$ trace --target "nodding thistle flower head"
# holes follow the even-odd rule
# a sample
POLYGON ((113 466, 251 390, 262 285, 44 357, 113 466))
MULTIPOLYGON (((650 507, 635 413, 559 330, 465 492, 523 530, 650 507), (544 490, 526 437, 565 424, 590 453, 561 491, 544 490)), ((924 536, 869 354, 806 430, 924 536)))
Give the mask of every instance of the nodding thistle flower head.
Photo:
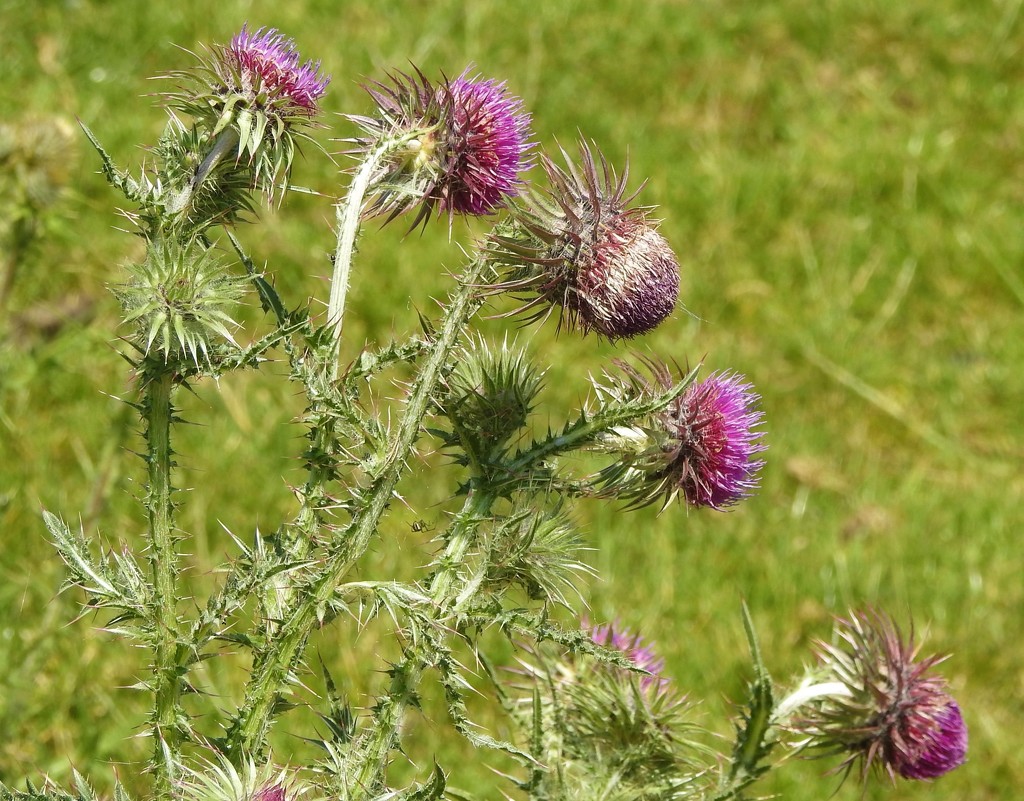
MULTIPOLYGON (((764 433, 758 429, 764 414, 756 408, 759 397, 742 375, 726 372, 716 372, 699 382, 692 383, 653 418, 647 428, 631 427, 610 431, 602 447, 617 454, 619 459, 600 472, 598 479, 605 493, 629 499, 633 506, 643 506, 662 498, 664 507, 680 496, 691 506, 725 510, 748 496, 757 488, 764 461, 755 457, 767 447, 758 441, 764 433)), ((665 365, 649 360, 650 380, 630 365, 619 362, 624 378, 618 392, 613 388, 604 392, 650 395, 654 391, 667 391, 673 388, 673 376, 665 365)))
POLYGON ((130 267, 131 278, 127 283, 113 288, 123 307, 125 322, 135 326, 138 335, 133 340, 139 351, 147 355, 154 350, 161 352, 166 363, 177 363, 179 371, 188 371, 190 362, 197 370, 211 363, 219 342, 235 343, 229 329, 237 326, 226 310, 241 300, 245 290, 245 280, 228 273, 212 251, 196 241, 182 244, 174 240, 149 240, 145 262, 130 267))
POLYGON ((946 681, 932 670, 944 657, 918 658, 919 647, 904 637, 889 617, 877 611, 853 613, 849 619, 837 619, 834 643, 817 643, 819 664, 811 679, 780 705, 780 711, 793 711, 785 726, 806 737, 806 744, 820 753, 846 755, 839 769, 848 770, 860 761, 864 777, 873 767, 883 770, 891 777, 899 776, 909 779, 935 779, 964 763, 969 737, 957 702, 948 694, 946 681))
POLYGON ((561 312, 561 324, 587 332, 594 331, 610 340, 633 337, 651 331, 675 309, 679 291, 679 267, 675 254, 648 215, 649 208, 629 207, 637 193, 626 196, 627 167, 619 178, 600 153, 594 154, 585 141, 580 143, 581 165, 576 167, 563 149, 566 170, 545 155, 541 161, 550 184, 547 196, 533 195, 527 206, 514 209, 511 222, 498 228, 491 245, 492 259, 506 275, 492 290, 524 293, 528 302, 515 313, 526 313, 528 319, 541 319, 557 306, 561 312))
POLYGON ((193 184, 199 184, 234 150, 235 162, 246 160, 253 173, 254 182, 272 195, 279 176, 287 182, 299 138, 309 138, 297 128, 310 124, 319 110, 319 104, 331 77, 320 75, 320 62, 302 61, 293 41, 273 29, 260 28, 252 32, 244 25, 228 46, 215 45, 210 58, 193 71, 178 71, 170 75, 183 83, 181 90, 168 94, 168 105, 192 116, 207 136, 209 150, 196 172, 193 184))
POLYGON ((390 83, 374 83, 366 88, 378 107, 376 117, 352 117, 368 135, 357 140, 357 153, 369 153, 382 149, 382 162, 372 181, 377 195, 370 214, 388 214, 390 220, 414 206, 419 208, 413 227, 426 220, 435 208, 450 215, 463 214, 480 216, 493 213, 520 190, 519 175, 528 165, 530 115, 522 110, 522 100, 508 92, 505 82, 469 76, 468 68, 460 77, 434 85, 419 70, 412 76, 399 73, 390 76, 390 83))

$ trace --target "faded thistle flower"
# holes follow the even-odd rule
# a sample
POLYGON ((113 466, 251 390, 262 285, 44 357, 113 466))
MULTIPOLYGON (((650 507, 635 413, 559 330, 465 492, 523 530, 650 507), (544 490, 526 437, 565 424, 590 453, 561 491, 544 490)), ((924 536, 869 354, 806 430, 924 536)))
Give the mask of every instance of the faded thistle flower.
POLYGON ((679 266, 675 255, 644 207, 629 207, 637 193, 626 196, 628 166, 619 177, 605 159, 581 140, 581 164, 577 167, 563 150, 567 166, 564 170, 546 155, 541 161, 551 187, 545 196, 534 194, 526 206, 513 209, 512 220, 499 228, 491 242, 492 261, 505 274, 493 290, 522 294, 527 302, 516 313, 525 313, 528 319, 544 318, 555 306, 561 310, 561 323, 585 332, 595 331, 611 340, 634 337, 651 331, 675 309, 679 291, 679 266))
POLYGON ((852 613, 849 619, 837 619, 834 643, 817 642, 819 664, 809 680, 780 705, 780 713, 791 713, 782 724, 806 738, 806 745, 820 753, 845 755, 840 767, 848 771, 859 761, 863 778, 873 768, 909 779, 935 779, 964 763, 969 736, 958 705, 948 692, 946 680, 932 671, 945 657, 918 658, 919 646, 904 637, 891 619, 879 611, 852 613))
POLYGON ((193 71, 180 71, 171 74, 185 84, 182 89, 167 96, 169 105, 192 116, 208 138, 208 151, 195 172, 193 188, 201 183, 220 165, 244 162, 252 169, 254 182, 271 194, 279 177, 287 182, 299 138, 309 138, 299 128, 310 124, 320 109, 318 104, 331 78, 320 74, 320 62, 302 61, 293 41, 274 29, 260 28, 253 32, 245 25, 228 46, 213 46, 211 57, 193 71))
MULTIPOLYGON (((764 414, 756 408, 759 397, 742 375, 726 372, 715 372, 702 381, 693 383, 662 411, 654 416, 648 428, 628 427, 609 432, 602 447, 617 454, 619 459, 600 472, 598 480, 606 493, 628 499, 633 506, 644 506, 662 498, 662 509, 681 495, 690 506, 724 510, 751 494, 759 485, 759 472, 765 461, 755 457, 767 447, 757 441, 764 435, 759 429, 764 414)), ((645 394, 673 387, 673 375, 665 365, 649 360, 650 381, 629 364, 618 363, 624 374, 620 391, 645 394)))
POLYGON ((388 214, 390 220, 413 207, 419 208, 413 227, 428 218, 435 208, 449 214, 487 215, 499 209, 508 197, 519 193, 519 175, 528 165, 530 114, 523 112, 521 99, 509 93, 505 82, 469 76, 468 68, 460 77, 435 85, 416 69, 415 75, 391 74, 389 83, 374 83, 365 87, 377 106, 376 117, 351 116, 367 135, 357 141, 357 153, 369 154, 383 149, 381 165, 372 179, 376 197, 368 212, 373 215, 388 214))

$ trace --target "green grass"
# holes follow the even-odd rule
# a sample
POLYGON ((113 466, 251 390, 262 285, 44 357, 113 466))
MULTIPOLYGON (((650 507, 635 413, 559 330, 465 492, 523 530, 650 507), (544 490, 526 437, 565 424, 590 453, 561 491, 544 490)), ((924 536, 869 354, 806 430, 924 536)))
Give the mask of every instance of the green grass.
MULTIPOLYGON (((201 43, 227 40, 244 22, 281 27, 335 76, 327 101, 330 112, 368 112, 357 80, 416 63, 428 74, 457 74, 470 62, 524 96, 542 145, 570 144, 580 130, 641 181, 682 261, 684 311, 634 349, 746 373, 763 394, 770 448, 761 493, 730 514, 623 512, 593 503, 580 511, 601 577, 587 592, 594 618, 618 617, 657 640, 679 685, 703 700, 699 714, 719 727, 748 674, 739 606, 750 604, 769 668, 782 680, 801 667, 811 638, 828 634, 830 614, 876 603, 927 633, 928 649, 954 653, 945 668, 971 729, 970 763, 933 785, 870 789, 864 798, 1011 799, 1024 784, 1022 591, 1024 335, 1024 139, 1024 30, 1018 1, 978 3, 969 0, 717 2, 400 3, 352 2, 252 3, 0 2, 0 106, 5 120, 33 113, 82 117, 120 162, 138 163, 164 123, 148 77, 188 66, 201 43)), ((75 765, 109 788, 113 763, 138 758, 149 746, 134 737, 145 709, 129 689, 145 670, 144 656, 96 629, 104 621, 88 615, 68 626, 79 610, 76 593, 56 594, 64 576, 43 531, 40 508, 58 512, 114 545, 141 543, 136 423, 112 396, 131 392, 115 338, 117 304, 105 289, 139 244, 117 230, 116 204, 82 138, 73 157, 73 195, 18 277, 0 352, 0 781, 47 773, 64 782, 75 765), (23 317, 74 296, 85 298, 90 316, 43 337, 23 317)), ((226 533, 273 529, 289 511, 301 429, 292 423, 299 403, 271 367, 196 389, 178 445, 189 492, 180 518, 200 581, 231 549, 226 533)), ((441 225, 405 241, 396 225, 364 238, 352 291, 347 351, 413 329, 416 309, 431 311, 460 255, 441 225)), ((332 246, 330 199, 296 196, 241 236, 287 297, 324 299, 332 246)), ((569 336, 554 338, 553 325, 519 332, 519 340, 550 363, 548 397, 556 421, 585 395, 585 376, 625 349, 569 336)), ((353 649, 324 637, 320 652, 363 703, 384 664, 368 631, 353 649)), ((413 533, 413 511, 368 558, 368 575, 407 570, 426 561, 428 533, 413 533)), ((761 788, 795 801, 828 797, 834 784, 811 763, 789 766, 761 788)), ((432 750, 465 754, 467 772, 455 784, 495 781, 458 742, 439 742, 443 720, 412 724, 420 768, 426 771, 432 750)), ((344 184, 337 168, 309 153, 294 181, 333 196, 344 184)), ((237 695, 241 660, 202 677, 211 693, 237 695)), ((278 753, 300 748, 298 717, 282 723, 278 753)), ((445 489, 408 485, 415 503, 441 503, 445 489)), ((320 140, 351 135, 351 126, 333 114, 320 140)), ((837 797, 861 797, 852 782, 837 797)))

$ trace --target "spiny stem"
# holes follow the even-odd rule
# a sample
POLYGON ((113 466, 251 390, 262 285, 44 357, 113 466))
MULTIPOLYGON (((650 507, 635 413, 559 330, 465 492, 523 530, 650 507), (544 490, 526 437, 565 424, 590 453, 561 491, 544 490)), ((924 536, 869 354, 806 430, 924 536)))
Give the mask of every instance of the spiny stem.
POLYGON ((365 500, 345 533, 343 543, 330 557, 319 577, 303 592, 294 594, 275 642, 257 655, 242 708, 228 736, 228 753, 234 761, 262 751, 271 724, 276 700, 301 660, 306 641, 320 619, 319 612, 327 607, 336 589, 366 550, 393 495, 394 490, 405 469, 412 448, 419 436, 423 419, 432 402, 443 370, 450 361, 451 352, 470 317, 481 303, 475 290, 487 266, 486 260, 478 259, 470 265, 448 307, 443 323, 424 360, 409 397, 405 413, 383 459, 379 472, 364 494, 365 500))
POLYGON ((458 566, 464 563, 466 555, 474 540, 474 536, 480 520, 489 513, 495 500, 495 495, 492 491, 482 490, 475 490, 470 492, 463 509, 453 522, 449 538, 430 587, 430 596, 436 610, 443 612, 454 596, 453 586, 458 575, 458 566))
POLYGON ((173 532, 173 515, 171 469, 173 464, 170 437, 174 375, 173 370, 161 369, 154 375, 146 375, 144 414, 147 425, 146 429, 148 476, 149 551, 153 582, 153 596, 156 643, 154 657, 154 743, 153 766, 156 777, 156 794, 158 798, 170 798, 175 777, 176 751, 180 736, 178 731, 180 683, 177 674, 176 643, 177 639, 176 594, 177 557, 173 532))
MULTIPOLYGON (((374 727, 361 735, 357 746, 353 748, 355 775, 346 777, 351 785, 376 790, 382 786, 391 751, 397 746, 400 728, 409 705, 414 699, 425 666, 422 659, 410 654, 391 669, 392 680, 387 695, 380 700, 374 718, 374 727)), ((458 565, 464 561, 479 523, 490 511, 495 499, 494 493, 485 491, 472 491, 466 500, 462 509, 453 521, 449 538, 430 588, 434 619, 440 620, 447 616, 457 593, 458 565)))

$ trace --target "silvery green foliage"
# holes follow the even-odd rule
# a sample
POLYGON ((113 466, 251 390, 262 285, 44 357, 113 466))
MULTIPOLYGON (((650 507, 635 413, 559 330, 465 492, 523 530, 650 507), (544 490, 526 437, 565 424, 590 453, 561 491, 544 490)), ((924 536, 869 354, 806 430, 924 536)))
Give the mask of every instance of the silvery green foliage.
MULTIPOLYGON (((197 801, 287 801, 295 798, 422 799, 490 797, 460 784, 458 765, 432 765, 419 757, 419 779, 406 787, 389 787, 388 766, 403 754, 403 726, 429 682, 439 687, 453 731, 481 750, 500 752, 520 766, 506 781, 509 795, 534 799, 738 799, 767 770, 786 730, 748 618, 744 619, 755 664, 750 689, 727 752, 698 725, 691 703, 636 635, 579 624, 579 588, 594 575, 571 510, 579 497, 641 499, 678 494, 651 454, 654 433, 695 383, 697 369, 681 376, 648 359, 652 382, 628 364, 590 382, 590 399, 569 421, 538 427, 545 371, 534 355, 506 341, 491 344, 473 332, 473 318, 485 302, 506 289, 533 291, 541 305, 578 309, 570 284, 544 282, 546 228, 534 226, 526 252, 508 235, 529 212, 514 209, 469 255, 437 319, 422 318, 406 338, 363 350, 340 369, 345 292, 363 212, 428 217, 413 199, 459 213, 459 204, 422 187, 470 187, 489 198, 514 194, 527 143, 521 104, 495 81, 432 82, 422 75, 371 91, 379 118, 356 117, 365 135, 347 197, 339 203, 335 274, 326 320, 279 295, 230 228, 253 214, 276 176, 286 185, 296 146, 308 137, 287 127, 309 123, 327 81, 276 31, 244 31, 200 67, 199 95, 173 94, 171 107, 193 115, 190 125, 173 115, 140 177, 120 169, 88 129, 107 179, 124 197, 147 252, 114 286, 124 309, 126 357, 136 381, 133 405, 142 422, 146 543, 109 551, 50 511, 43 518, 69 576, 108 629, 150 653, 150 672, 139 685, 154 702, 144 727, 153 745, 148 764, 133 767, 152 776, 152 798, 197 801), (272 355, 288 364, 286 378, 304 397, 303 481, 295 486, 296 512, 273 529, 233 535, 234 550, 213 593, 187 607, 178 600, 195 596, 180 560, 190 535, 176 526, 178 508, 188 500, 174 483, 175 394, 188 385, 240 369, 258 369, 272 355), (398 547, 388 533, 398 481, 420 467, 412 453, 430 439, 456 467, 431 479, 451 478, 449 516, 423 513, 436 522, 434 556, 415 578, 367 577, 358 562, 368 550, 398 547), (390 633, 398 658, 386 667, 385 685, 371 702, 347 698, 338 679, 308 651, 309 636, 341 619, 390 633), (311 671, 324 677, 318 727, 294 733, 319 743, 321 757, 310 765, 279 765, 269 735, 303 697, 296 692, 311 671), (184 703, 197 664, 240 648, 251 656, 251 672, 236 707, 223 698, 197 716, 184 703), (466 698, 483 693, 507 711, 511 735, 488 733, 471 718, 466 698), (398 368, 410 375, 397 419, 383 419, 365 398, 390 390, 398 368), (245 294, 256 297, 267 317, 262 333, 236 331, 232 311, 245 294), (493 665, 483 644, 486 631, 505 637, 523 655, 517 665, 493 665), (508 286, 508 259, 518 254, 536 269, 526 284, 508 286), (491 146, 503 148, 498 169, 484 170, 491 146)), ((587 258, 589 289, 605 298, 631 282, 601 283, 600 266, 615 262, 615 248, 635 243, 620 230, 597 231, 604 218, 644 222, 647 214, 618 209, 626 185, 589 144, 582 144, 583 166, 548 171, 554 198, 571 183, 575 192, 559 206, 558 277, 572 273, 574 257, 587 258), (596 262, 586 243, 599 234, 602 251, 596 262)), ((94 801, 89 784, 79 776, 68 792, 49 785, 6 791, 12 798, 94 801)), ((704 437, 676 437, 672 459, 696 459, 685 447, 709 448, 704 437)), ((741 429, 753 415, 713 425, 720 438, 741 429)), ((629 256, 639 270, 646 252, 629 256)), ((659 251, 659 267, 676 262, 659 251)))

